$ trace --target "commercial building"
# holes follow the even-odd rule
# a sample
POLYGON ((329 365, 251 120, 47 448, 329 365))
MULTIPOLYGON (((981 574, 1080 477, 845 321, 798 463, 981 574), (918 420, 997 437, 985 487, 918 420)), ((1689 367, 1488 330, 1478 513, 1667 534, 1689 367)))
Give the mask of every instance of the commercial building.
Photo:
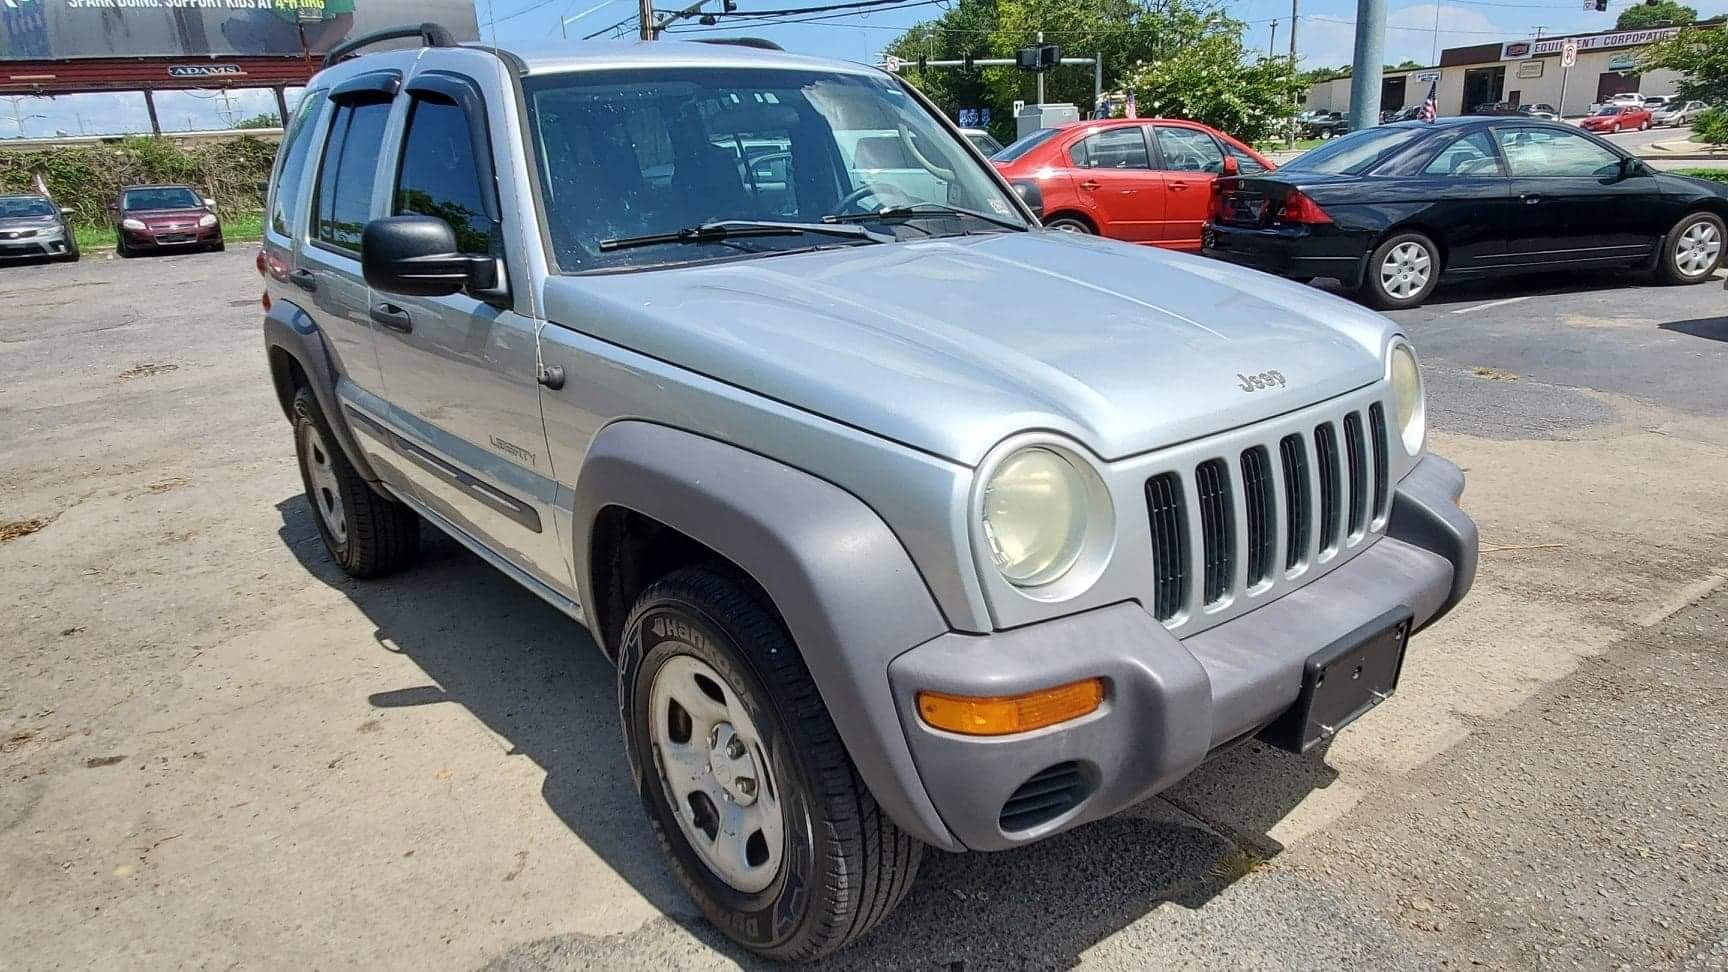
MULTIPOLYGON (((1437 66, 1384 72, 1380 110, 1395 110, 1421 101, 1435 80, 1438 112, 1442 115, 1466 114, 1481 105, 1499 103, 1552 105, 1564 116, 1580 116, 1618 92, 1638 92, 1648 95, 1673 95, 1678 74, 1664 70, 1640 74, 1637 54, 1653 42, 1677 34, 1681 28, 1671 27, 1645 30, 1615 31, 1510 41, 1445 49, 1437 66), (1569 69, 1561 66, 1567 44, 1575 45, 1576 61, 1569 69)), ((1347 111, 1352 90, 1349 77, 1312 85, 1305 103, 1306 108, 1347 111)))

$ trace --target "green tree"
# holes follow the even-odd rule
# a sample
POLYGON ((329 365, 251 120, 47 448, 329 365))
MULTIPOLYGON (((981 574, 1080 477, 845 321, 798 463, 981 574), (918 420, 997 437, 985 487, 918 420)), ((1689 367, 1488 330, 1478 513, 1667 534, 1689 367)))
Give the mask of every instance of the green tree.
MULTIPOLYGON (((1195 120, 1216 123, 1234 135, 1252 137, 1260 128, 1257 120, 1241 131, 1233 127, 1271 110, 1276 99, 1263 90, 1269 82, 1285 99, 1284 114, 1289 115, 1290 90, 1306 87, 1293 81, 1285 59, 1250 60, 1242 42, 1244 25, 1222 16, 1204 0, 1165 0, 1153 7, 1136 0, 960 0, 938 19, 914 26, 889 45, 888 53, 915 63, 917 58, 1012 57, 1015 50, 1035 43, 1040 30, 1068 56, 1102 55, 1105 92, 1134 89, 1142 115, 1184 107, 1195 120), (1180 60, 1188 74, 1202 74, 1215 97, 1178 102, 1167 97, 1166 82, 1142 83, 1149 66, 1169 60, 1180 60)), ((1011 67, 989 67, 968 72, 954 69, 908 70, 904 73, 950 115, 962 107, 990 108, 993 133, 1007 141, 1015 131, 1010 107, 1015 100, 1035 101, 1036 77, 1011 67)), ((1045 74, 1046 101, 1092 108, 1093 72, 1068 66, 1045 74)))
POLYGON ((234 124, 234 129, 258 129, 278 127, 282 124, 274 111, 262 113, 238 120, 234 124))
POLYGON ((1684 26, 1697 20, 1698 14, 1696 9, 1673 0, 1660 0, 1654 3, 1645 3, 1627 8, 1619 14, 1616 24, 1616 30, 1637 30, 1667 25, 1672 26, 1684 26))
POLYGON ((1646 47, 1640 57, 1641 70, 1669 69, 1682 75, 1676 83, 1676 94, 1682 100, 1702 100, 1713 106, 1728 105, 1728 29, 1721 27, 1702 27, 1684 31, 1672 37, 1646 47))

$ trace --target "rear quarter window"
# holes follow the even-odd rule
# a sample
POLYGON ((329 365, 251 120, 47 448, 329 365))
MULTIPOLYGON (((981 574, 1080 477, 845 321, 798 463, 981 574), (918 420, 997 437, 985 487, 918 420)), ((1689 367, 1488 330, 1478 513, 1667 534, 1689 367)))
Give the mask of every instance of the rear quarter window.
POLYGON ((277 158, 277 168, 272 181, 269 228, 272 233, 285 238, 292 237, 298 224, 299 204, 306 168, 306 160, 314 134, 323 115, 326 103, 323 90, 308 92, 302 99, 291 121, 277 158))

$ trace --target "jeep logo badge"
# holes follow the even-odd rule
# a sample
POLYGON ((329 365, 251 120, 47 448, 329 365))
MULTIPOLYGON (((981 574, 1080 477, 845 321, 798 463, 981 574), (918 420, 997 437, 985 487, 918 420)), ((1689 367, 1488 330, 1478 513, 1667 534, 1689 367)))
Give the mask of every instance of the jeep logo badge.
POLYGON ((1286 379, 1280 371, 1270 370, 1265 372, 1254 374, 1237 374, 1241 391, 1250 392, 1274 387, 1283 388, 1286 384, 1286 379))

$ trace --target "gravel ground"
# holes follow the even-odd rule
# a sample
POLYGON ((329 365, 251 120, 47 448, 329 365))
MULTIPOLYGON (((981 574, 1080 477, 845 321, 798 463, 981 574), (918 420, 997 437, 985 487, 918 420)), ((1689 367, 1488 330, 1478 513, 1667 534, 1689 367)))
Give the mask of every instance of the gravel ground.
MULTIPOLYGON (((706 928, 666 873, 626 783, 609 672, 581 631, 451 542, 435 538, 415 571, 381 583, 350 583, 325 559, 301 498, 286 425, 264 374, 250 246, 211 256, 0 268, 0 611, 0 875, 0 968, 308 966, 700 969, 750 963, 706 928)), ((1727 554, 1728 330, 1719 287, 1655 288, 1590 276, 1444 289, 1430 307, 1396 315, 1424 355, 1437 451, 1463 464, 1486 546, 1475 592, 1457 612, 1415 639, 1399 694, 1310 760, 1249 745, 1211 763, 1157 800, 1029 849, 999 855, 930 855, 908 901, 883 929, 827 964, 837 968, 1536 966, 1722 967, 1725 957, 1722 631, 1727 554)))

